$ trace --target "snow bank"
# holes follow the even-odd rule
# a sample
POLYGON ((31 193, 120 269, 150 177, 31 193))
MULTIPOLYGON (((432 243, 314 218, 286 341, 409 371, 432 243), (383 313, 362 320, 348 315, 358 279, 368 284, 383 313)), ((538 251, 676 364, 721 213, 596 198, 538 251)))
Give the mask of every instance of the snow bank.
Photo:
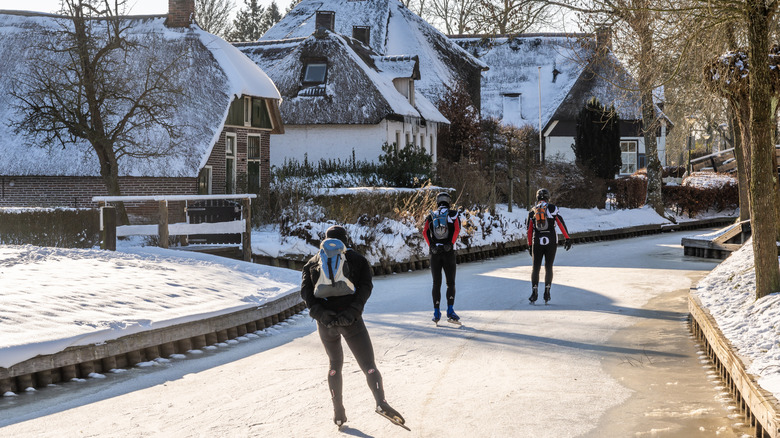
POLYGON ((0 296, 0 367, 7 367, 38 355, 58 352, 70 346, 98 343, 139 332, 224 314, 260 305, 299 288, 299 272, 201 254, 154 248, 128 248, 123 252, 37 247, 29 246, 0 246, 0 281, 3 285, 3 292, 0 296))
POLYGON ((693 293, 700 298, 702 304, 713 316, 722 332, 745 361, 747 372, 759 376, 758 384, 780 400, 780 344, 777 339, 780 334, 780 293, 774 293, 759 300, 755 300, 755 270, 753 256, 752 238, 719 265, 706 277, 698 283, 693 293))

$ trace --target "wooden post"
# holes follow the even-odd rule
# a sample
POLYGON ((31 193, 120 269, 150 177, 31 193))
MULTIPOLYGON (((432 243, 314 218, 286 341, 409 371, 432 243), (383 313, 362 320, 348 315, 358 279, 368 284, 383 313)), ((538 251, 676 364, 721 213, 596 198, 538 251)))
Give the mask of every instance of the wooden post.
POLYGON ((166 200, 162 200, 164 201, 159 201, 159 221, 158 225, 159 243, 160 248, 168 248, 168 240, 169 236, 168 223, 168 205, 166 200))
POLYGON ((251 234, 251 198, 244 198, 242 201, 242 217, 245 222, 245 230, 242 237, 243 261, 252 262, 251 234))
POLYGON ((115 251, 116 249, 116 230, 117 226, 116 215, 116 209, 112 206, 101 206, 100 213, 101 222, 100 226, 101 234, 101 249, 115 251))

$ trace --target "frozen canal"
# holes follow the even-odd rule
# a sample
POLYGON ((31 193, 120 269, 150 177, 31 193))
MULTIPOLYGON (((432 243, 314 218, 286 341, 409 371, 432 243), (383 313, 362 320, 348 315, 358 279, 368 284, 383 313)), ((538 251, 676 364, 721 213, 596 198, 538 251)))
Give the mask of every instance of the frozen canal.
POLYGON ((423 271, 377 278, 365 316, 383 378, 388 402, 406 417, 409 433, 373 413, 373 401, 362 374, 348 352, 343 375, 347 426, 339 432, 334 425, 326 381, 327 360, 311 319, 300 315, 282 327, 256 339, 163 364, 0 399, 0 436, 28 437, 99 436, 146 437, 329 437, 333 436, 394 437, 474 436, 479 437, 669 436, 738 437, 746 433, 702 361, 685 323, 687 289, 715 266, 715 262, 683 256, 680 238, 700 231, 576 245, 568 252, 558 249, 551 305, 528 305, 530 258, 527 252, 494 260, 458 265, 456 309, 465 325, 461 328, 431 323, 430 272, 423 271))

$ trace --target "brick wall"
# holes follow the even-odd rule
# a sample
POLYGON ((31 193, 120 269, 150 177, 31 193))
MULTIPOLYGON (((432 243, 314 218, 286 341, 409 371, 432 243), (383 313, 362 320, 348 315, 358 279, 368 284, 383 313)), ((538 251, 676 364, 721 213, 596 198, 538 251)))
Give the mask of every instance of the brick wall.
MULTIPOLYGON (((91 201, 93 196, 107 196, 107 192, 101 177, 33 176, 0 176, 0 207, 57 207, 96 208, 99 204, 91 201)), ((186 195, 197 194, 197 182, 195 178, 120 177, 120 186, 124 196, 170 195, 186 195)), ((132 223, 156 223, 158 216, 158 206, 156 202, 126 203, 132 223)), ((183 220, 183 202, 174 203, 169 205, 169 221, 176 222, 183 220)))

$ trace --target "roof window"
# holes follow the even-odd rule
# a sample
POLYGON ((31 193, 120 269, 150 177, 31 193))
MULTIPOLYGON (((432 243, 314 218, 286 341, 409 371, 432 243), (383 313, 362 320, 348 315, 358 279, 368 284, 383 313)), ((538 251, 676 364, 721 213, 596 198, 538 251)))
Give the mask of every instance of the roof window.
POLYGON ((353 26, 352 37, 357 40, 363 43, 364 45, 369 46, 370 40, 370 26, 353 26))
POLYGON ((304 76, 303 80, 304 84, 321 84, 325 82, 326 78, 327 68, 327 64, 324 62, 310 62, 305 65, 304 76))

